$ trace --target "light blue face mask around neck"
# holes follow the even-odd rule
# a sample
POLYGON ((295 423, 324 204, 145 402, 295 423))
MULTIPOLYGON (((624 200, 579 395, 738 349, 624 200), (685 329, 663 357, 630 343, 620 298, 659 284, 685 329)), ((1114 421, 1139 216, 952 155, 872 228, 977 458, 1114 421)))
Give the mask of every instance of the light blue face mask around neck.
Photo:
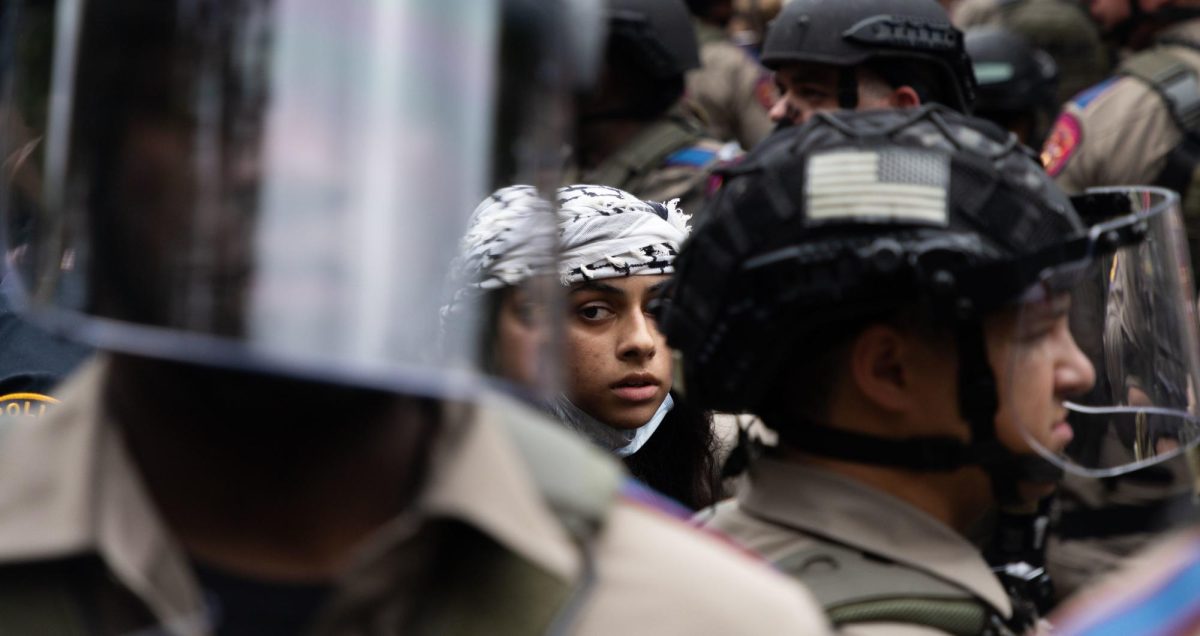
POLYGON ((560 395, 551 406, 551 411, 569 428, 584 436, 600 447, 613 453, 620 458, 631 456, 640 450, 651 437, 675 404, 669 392, 653 416, 646 424, 631 430, 618 429, 603 423, 578 408, 564 395, 560 395))

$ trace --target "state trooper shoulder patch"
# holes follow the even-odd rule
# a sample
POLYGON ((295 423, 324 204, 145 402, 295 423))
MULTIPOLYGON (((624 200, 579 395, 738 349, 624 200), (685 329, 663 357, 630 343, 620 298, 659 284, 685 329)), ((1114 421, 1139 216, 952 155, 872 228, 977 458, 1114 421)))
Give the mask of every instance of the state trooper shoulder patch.
POLYGON ((1043 147, 1041 158, 1042 163, 1048 175, 1054 177, 1061 173, 1077 148, 1082 138, 1082 131, 1078 120, 1071 112, 1063 112, 1057 119, 1043 147))
POLYGON ((756 84, 754 92, 758 103, 767 111, 771 110, 779 97, 772 74, 763 73, 756 84))
POLYGON ((32 392, 20 392, 0 395, 0 418, 24 416, 42 417, 52 405, 58 404, 59 400, 44 394, 32 392))

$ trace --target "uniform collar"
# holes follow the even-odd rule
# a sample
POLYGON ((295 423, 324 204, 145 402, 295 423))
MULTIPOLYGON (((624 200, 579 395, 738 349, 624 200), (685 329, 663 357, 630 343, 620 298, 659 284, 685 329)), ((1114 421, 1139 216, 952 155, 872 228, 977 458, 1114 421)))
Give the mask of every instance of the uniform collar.
MULTIPOLYGON (((115 427, 102 415, 101 391, 109 362, 102 356, 86 364, 63 387, 60 406, 43 418, 9 418, 0 420, 0 563, 57 559, 92 553, 101 557, 113 575, 143 601, 163 624, 192 625, 205 617, 201 596, 184 554, 162 523, 115 427)), ((494 409, 517 408, 505 398, 491 395, 484 400, 490 408, 455 408, 436 445, 427 485, 414 508, 384 528, 364 546, 352 574, 369 565, 369 557, 411 538, 417 526, 434 518, 452 518, 467 523, 556 577, 573 579, 580 567, 579 557, 562 526, 548 509, 513 445, 494 420, 494 409)))
POLYGON ((809 533, 924 571, 969 590, 1007 617, 1012 611, 1010 599, 976 548, 951 528, 914 507, 892 496, 831 472, 772 458, 760 458, 751 468, 748 480, 738 498, 740 507, 754 516, 809 533))

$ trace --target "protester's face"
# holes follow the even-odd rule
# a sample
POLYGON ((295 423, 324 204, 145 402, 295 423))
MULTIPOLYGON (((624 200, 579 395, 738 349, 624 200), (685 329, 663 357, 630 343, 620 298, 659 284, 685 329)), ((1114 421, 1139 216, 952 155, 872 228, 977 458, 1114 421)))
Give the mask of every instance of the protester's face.
POLYGON ((1073 437, 1064 402, 1088 391, 1095 383, 1095 370, 1072 336, 1068 320, 1070 297, 1064 294, 1022 309, 1001 312, 985 321, 988 349, 998 389, 999 409, 996 419, 997 433, 1002 443, 1019 453, 1032 453, 1030 438, 1043 448, 1055 452, 1063 451, 1073 437))
POLYGON ((667 276, 636 275, 579 283, 570 288, 568 300, 566 355, 568 363, 568 395, 575 405, 601 422, 620 429, 634 429, 646 424, 653 416, 671 388, 671 363, 664 337, 658 330, 649 311, 650 304, 657 299, 667 280, 667 276))
MULTIPOLYGON (((774 77, 780 97, 770 111, 770 118, 776 123, 803 124, 816 113, 839 109, 838 93, 840 68, 830 65, 805 63, 785 65, 775 72, 774 77)), ((859 68, 858 110, 887 108, 891 106, 886 84, 859 68)))

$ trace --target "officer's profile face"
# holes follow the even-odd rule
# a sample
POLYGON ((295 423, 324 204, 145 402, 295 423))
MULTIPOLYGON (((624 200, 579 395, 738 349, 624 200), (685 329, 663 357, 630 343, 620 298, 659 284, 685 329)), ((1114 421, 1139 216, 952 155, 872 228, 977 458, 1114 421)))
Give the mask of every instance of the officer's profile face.
MULTIPOLYGON (((780 97, 768 112, 773 122, 801 125, 816 113, 839 110, 839 86, 841 67, 815 63, 796 63, 783 65, 773 75, 780 97)), ((891 88, 879 75, 864 67, 859 67, 855 70, 858 82, 858 99, 857 110, 866 110, 918 106, 920 100, 910 87, 891 88)))
MULTIPOLYGON (((1011 308, 989 316, 983 321, 988 361, 994 373, 999 408, 994 422, 998 439, 1016 453, 1034 453, 1026 434, 1047 449, 1062 450, 1072 437, 1064 401, 1089 390, 1096 376, 1089 359, 1078 348, 1070 332, 1067 317, 1069 298, 1064 295, 1036 307, 1034 311, 1011 308)), ((875 423, 893 435, 902 430, 904 436, 945 436, 969 441, 970 429, 959 409, 958 379, 960 358, 953 335, 945 332, 928 333, 928 327, 906 326, 903 319, 896 324, 880 323, 866 327, 849 346, 848 369, 856 390, 847 393, 844 386, 833 390, 835 404, 841 402, 844 423, 859 425, 874 418, 863 417, 857 409, 868 404, 867 412, 885 414, 875 423)), ((1031 491, 1029 495, 1033 499, 1049 493, 1031 491)))
POLYGON ((1062 451, 1075 435, 1067 421, 1066 400, 1088 392, 1095 382, 1095 369, 1072 335, 1068 319, 1071 300, 1069 295, 1061 294, 1043 301, 999 312, 985 320, 987 344, 997 386, 999 409, 996 419, 998 437, 1010 449, 1023 453, 1033 453, 1027 436, 1052 453, 1062 451))
POLYGON ((652 418, 671 388, 671 360, 664 337, 657 327, 649 310, 669 280, 667 275, 636 275, 577 283, 570 288, 567 303, 566 353, 568 376, 568 396, 575 405, 601 422, 618 429, 635 429, 645 424, 652 418))

